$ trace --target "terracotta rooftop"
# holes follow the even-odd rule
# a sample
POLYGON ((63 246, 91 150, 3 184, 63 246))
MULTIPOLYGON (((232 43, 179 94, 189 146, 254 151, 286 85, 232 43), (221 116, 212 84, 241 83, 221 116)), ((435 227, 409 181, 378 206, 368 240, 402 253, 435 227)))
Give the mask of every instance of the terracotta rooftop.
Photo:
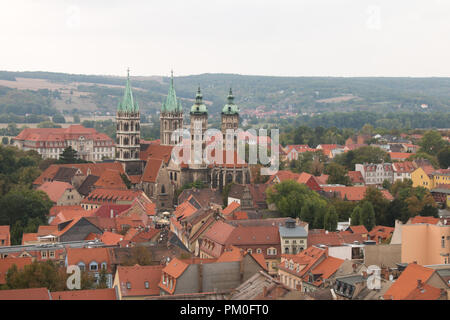
POLYGON ((156 182, 157 177, 163 162, 163 159, 149 158, 147 161, 144 172, 141 178, 143 182, 149 182, 153 183, 156 182))
POLYGON ((93 184, 95 188, 102 188, 117 189, 126 190, 127 188, 121 176, 121 172, 117 170, 107 169, 103 171, 98 180, 93 184))
POLYGON ((118 297, 116 297, 116 292, 114 288, 109 289, 104 289, 82 290, 77 290, 59 291, 51 292, 52 300, 118 300, 118 297))
POLYGON ((434 272, 433 269, 424 267, 415 263, 410 263, 397 279, 386 292, 384 296, 384 300, 405 300, 408 296, 414 292, 418 285, 419 280, 425 285, 434 272))
POLYGON ((439 218, 437 218, 426 216, 415 216, 409 220, 409 224, 417 224, 422 223, 427 224, 431 224, 435 225, 436 224, 440 221, 439 218))
POLYGON ((122 296, 129 297, 136 296, 159 295, 160 289, 158 285, 162 275, 163 266, 159 265, 151 266, 142 266, 136 265, 134 266, 118 266, 117 270, 119 282, 119 288, 121 291, 122 296))
POLYGON ((222 214, 226 216, 229 215, 239 208, 240 208, 240 204, 238 202, 234 201, 227 206, 227 207, 222 210, 222 214))
POLYGON ((50 293, 47 288, 31 288, 29 289, 24 289, 4 290, 0 290, 0 300, 50 300, 51 298, 50 293))
POLYGON ((353 184, 364 184, 365 182, 361 172, 359 171, 348 171, 348 175, 350 179, 353 184))
POLYGON ((56 203, 59 200, 66 190, 72 190, 75 188, 70 184, 66 182, 54 181, 52 182, 46 182, 41 185, 36 189, 46 193, 52 201, 56 203))
POLYGON ((182 261, 176 258, 173 258, 163 269, 162 271, 166 273, 175 278, 177 278, 186 270, 189 265, 189 264, 182 261))

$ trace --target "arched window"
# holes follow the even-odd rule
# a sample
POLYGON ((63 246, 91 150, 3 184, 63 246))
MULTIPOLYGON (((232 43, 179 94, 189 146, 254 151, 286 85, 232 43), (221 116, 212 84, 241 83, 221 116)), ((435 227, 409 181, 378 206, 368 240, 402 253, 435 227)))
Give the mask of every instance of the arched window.
POLYGON ((85 271, 85 264, 82 262, 81 261, 78 265, 81 271, 85 271))
POLYGON ((161 193, 164 194, 166 193, 165 187, 163 184, 161 187, 161 193))
POLYGON ((126 123, 124 125, 124 131, 128 131, 129 127, 129 125, 130 124, 126 123))

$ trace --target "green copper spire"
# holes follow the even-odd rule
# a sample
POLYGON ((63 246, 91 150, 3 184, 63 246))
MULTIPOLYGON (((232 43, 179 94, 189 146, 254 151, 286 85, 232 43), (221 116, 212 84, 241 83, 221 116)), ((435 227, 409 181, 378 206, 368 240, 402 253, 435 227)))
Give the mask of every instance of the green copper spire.
POLYGON ((177 100, 176 93, 174 88, 173 77, 173 71, 171 71, 171 82, 170 86, 166 100, 162 105, 161 110, 161 112, 182 112, 182 108, 180 103, 177 100))
POLYGON ((222 112, 224 114, 228 114, 230 115, 239 113, 239 109, 235 103, 234 102, 234 97, 232 93, 232 89, 230 88, 229 94, 227 98, 228 99, 228 103, 223 107, 222 112))
POLYGON ((118 107, 118 111, 127 112, 139 112, 139 107, 136 101, 134 101, 131 87, 130 82, 129 69, 128 67, 127 74, 127 79, 126 86, 123 98, 121 102, 119 103, 118 107))
POLYGON ((200 87, 199 85, 198 90, 196 96, 196 100, 195 104, 191 107, 191 113, 200 114, 207 113, 207 108, 205 104, 203 104, 201 90, 200 92, 200 87))

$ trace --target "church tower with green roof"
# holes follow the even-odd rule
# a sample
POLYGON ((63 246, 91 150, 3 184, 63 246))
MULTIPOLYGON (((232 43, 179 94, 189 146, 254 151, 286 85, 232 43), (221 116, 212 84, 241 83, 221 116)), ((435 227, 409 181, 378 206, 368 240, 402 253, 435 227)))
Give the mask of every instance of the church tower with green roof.
MULTIPOLYGON (((223 108, 221 114, 221 129, 223 136, 224 146, 226 142, 227 130, 228 129, 236 131, 239 126, 239 110, 238 106, 234 102, 234 98, 231 87, 227 99, 227 104, 223 108)), ((236 142, 237 138, 234 134, 234 146, 236 149, 236 142)))
POLYGON ((180 103, 177 99, 176 94, 174 87, 173 77, 173 73, 172 71, 170 85, 167 97, 165 101, 162 105, 160 112, 160 137, 162 145, 175 145, 181 141, 181 136, 178 141, 172 141, 172 133, 177 129, 183 129, 183 112, 182 107, 180 103))
POLYGON ((140 143, 140 116, 139 107, 137 103, 134 99, 130 83, 129 69, 128 69, 125 91, 122 100, 119 102, 116 115, 116 160, 125 163, 139 161, 140 143))

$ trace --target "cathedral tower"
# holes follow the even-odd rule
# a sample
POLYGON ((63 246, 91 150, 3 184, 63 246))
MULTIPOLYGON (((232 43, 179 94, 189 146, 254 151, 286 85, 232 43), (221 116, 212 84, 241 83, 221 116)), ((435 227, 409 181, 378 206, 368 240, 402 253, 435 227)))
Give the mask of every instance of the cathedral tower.
MULTIPOLYGON (((205 149, 204 136, 206 129, 207 131, 208 117, 208 113, 206 105, 202 102, 202 95, 199 86, 196 96, 196 100, 195 104, 191 107, 190 114, 190 129, 192 149, 191 157, 194 155, 195 145, 197 141, 202 141, 201 153, 205 149)), ((196 155, 200 157, 202 155, 196 155)))
POLYGON ((140 116, 139 107, 133 96, 130 83, 129 71, 128 69, 126 87, 122 101, 119 103, 116 116, 116 159, 124 164, 125 168, 127 167, 127 163, 139 162, 140 142, 140 116))
POLYGON ((179 101, 177 101, 176 93, 174 88, 173 79, 173 71, 171 77, 171 82, 168 94, 166 100, 162 105, 160 112, 160 137, 162 145, 175 145, 182 140, 180 136, 179 141, 175 142, 172 142, 171 138, 174 130, 183 128, 183 112, 182 107, 179 101))
MULTIPOLYGON (((228 128, 235 131, 239 128, 239 109, 234 102, 234 97, 232 93, 232 89, 230 88, 229 94, 227 98, 228 100, 227 104, 223 108, 221 114, 221 129, 223 136, 224 146, 226 142, 226 132, 228 128)), ((234 134, 234 146, 236 150, 236 141, 237 137, 234 134)))

